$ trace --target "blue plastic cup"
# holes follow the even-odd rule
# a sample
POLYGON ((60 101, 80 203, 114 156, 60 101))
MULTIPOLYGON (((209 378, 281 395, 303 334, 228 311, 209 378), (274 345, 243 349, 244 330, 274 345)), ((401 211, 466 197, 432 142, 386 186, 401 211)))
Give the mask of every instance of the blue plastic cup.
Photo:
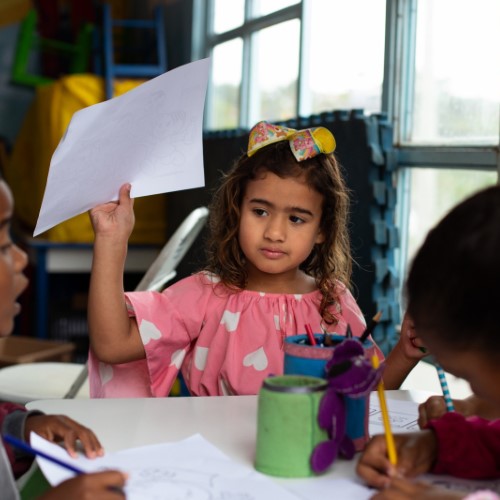
MULTIPOLYGON (((333 345, 324 347, 324 334, 314 334, 317 346, 310 345, 307 334, 286 337, 284 347, 284 373, 288 375, 302 375, 325 378, 326 374, 325 368, 327 363, 332 357, 336 347, 347 338, 343 335, 328 334, 333 345)), ((345 399, 347 415, 346 420, 347 424, 346 433, 353 441, 357 451, 363 450, 369 438, 368 424, 369 396, 357 398, 346 396, 345 399)), ((374 343, 370 340, 366 340, 363 344, 366 356, 370 359, 376 352, 374 343)))

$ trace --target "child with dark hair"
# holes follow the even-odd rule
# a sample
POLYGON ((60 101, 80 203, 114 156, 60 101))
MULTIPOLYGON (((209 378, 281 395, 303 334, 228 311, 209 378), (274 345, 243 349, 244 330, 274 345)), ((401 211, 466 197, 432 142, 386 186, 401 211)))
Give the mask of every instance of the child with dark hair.
MULTIPOLYGON (((210 207, 208 259, 204 270, 177 283, 162 292, 137 292, 124 294, 122 278, 128 238, 134 225, 133 203, 130 197, 130 185, 122 186, 118 202, 101 205, 89 211, 95 232, 94 255, 89 296, 90 368, 91 397, 142 396, 167 396, 180 368, 191 395, 256 394, 267 375, 283 373, 285 338, 304 332, 306 323, 316 332, 345 333, 349 323, 354 336, 360 336, 365 328, 365 320, 350 291, 351 259, 347 227, 349 200, 341 169, 334 155, 335 139, 327 129, 320 127, 298 131, 261 121, 250 132, 248 150, 224 177, 210 207)), ((387 388, 396 388, 423 354, 403 335, 400 342, 388 361, 385 374, 387 388)))
MULTIPOLYGON (((454 208, 429 234, 413 261, 407 282, 408 310, 420 338, 445 370, 468 381, 474 394, 500 412, 500 332, 498 311, 500 302, 500 185, 479 192, 454 208)), ((358 473, 371 485, 383 489, 374 499, 438 498, 499 499, 493 492, 477 492, 469 496, 401 478, 402 474, 409 478, 428 471, 438 474, 449 474, 466 478, 500 478, 500 420, 489 420, 479 417, 466 417, 456 412, 450 412, 437 419, 431 419, 424 431, 395 436, 398 458, 397 468, 392 467, 387 457, 387 449, 384 436, 376 436, 370 443, 358 463, 358 473)))
MULTIPOLYGON (((64 441, 65 447, 72 456, 76 456, 76 448, 79 441, 89 459, 103 454, 102 446, 92 431, 68 417, 61 415, 46 415, 36 411, 27 412, 24 406, 3 401, 0 405, 0 427, 1 435, 8 434, 22 441, 29 442, 30 433, 34 432, 51 441, 64 441)), ((13 198, 9 187, 0 176, 0 337, 11 335, 14 325, 14 318, 20 311, 20 304, 16 301, 29 284, 24 272, 28 262, 27 255, 10 238, 10 225, 13 213, 13 198)), ((117 471, 105 471, 98 473, 81 475, 63 482, 38 498, 47 500, 92 498, 98 500, 124 499, 124 494, 121 490, 125 481, 125 476, 117 471)), ((14 478, 18 477, 28 470, 33 458, 14 449, 0 438, 0 497, 4 500, 16 500, 20 498, 14 478)))

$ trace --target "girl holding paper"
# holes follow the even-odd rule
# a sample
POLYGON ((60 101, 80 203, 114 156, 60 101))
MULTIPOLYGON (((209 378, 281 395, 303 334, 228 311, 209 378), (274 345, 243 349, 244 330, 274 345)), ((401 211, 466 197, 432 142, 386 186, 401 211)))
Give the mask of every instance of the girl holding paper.
MULTIPOLYGON (((257 394, 266 376, 283 373, 285 338, 303 332, 307 323, 317 332, 345 333, 349 324, 355 337, 362 334, 366 326, 363 316, 350 291, 351 258, 347 227, 349 200, 341 169, 334 155, 335 140, 330 131, 322 127, 300 131, 260 121, 250 132, 248 150, 224 177, 211 205, 209 227, 208 261, 204 271, 179 281, 162 292, 136 292, 123 294, 123 274, 128 240, 134 224, 133 202, 130 198, 130 185, 121 186, 118 201, 97 206, 90 211, 95 237, 88 312, 91 347, 89 370, 92 397, 168 396, 180 368, 191 395, 257 394)), ((404 334, 393 353, 388 357, 385 375, 386 388, 397 388, 422 355, 404 334)))

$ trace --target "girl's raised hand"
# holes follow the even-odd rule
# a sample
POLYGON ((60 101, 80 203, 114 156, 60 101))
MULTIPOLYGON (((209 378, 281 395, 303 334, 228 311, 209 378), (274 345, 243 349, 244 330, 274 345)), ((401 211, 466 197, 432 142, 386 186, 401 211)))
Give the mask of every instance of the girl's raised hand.
POLYGON ((390 485, 392 479, 398 477, 413 477, 429 471, 435 459, 437 452, 437 443, 433 431, 427 430, 413 433, 397 434, 394 437, 398 458, 397 465, 393 466, 389 461, 385 436, 379 435, 373 437, 363 452, 358 462, 356 469, 357 474, 369 485, 378 489, 384 488, 390 485))
POLYGON ((404 479, 396 478, 390 481, 390 485, 370 498, 374 500, 455 500, 464 498, 464 494, 452 491, 429 484, 421 482, 414 482, 404 479))
POLYGON ((122 186, 119 191, 119 197, 118 201, 105 203, 97 206, 90 210, 89 213, 95 235, 104 236, 123 237, 128 239, 133 229, 135 222, 135 217, 133 209, 134 201, 130 196, 131 184, 127 183, 122 186))

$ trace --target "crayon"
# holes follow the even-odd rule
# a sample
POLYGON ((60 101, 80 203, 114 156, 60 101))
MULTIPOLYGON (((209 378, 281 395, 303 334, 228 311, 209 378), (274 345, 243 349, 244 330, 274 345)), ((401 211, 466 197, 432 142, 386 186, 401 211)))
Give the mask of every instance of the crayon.
POLYGON ((305 327, 306 331, 309 341, 310 345, 314 346, 317 344, 311 327, 309 324, 305 324, 305 327))

